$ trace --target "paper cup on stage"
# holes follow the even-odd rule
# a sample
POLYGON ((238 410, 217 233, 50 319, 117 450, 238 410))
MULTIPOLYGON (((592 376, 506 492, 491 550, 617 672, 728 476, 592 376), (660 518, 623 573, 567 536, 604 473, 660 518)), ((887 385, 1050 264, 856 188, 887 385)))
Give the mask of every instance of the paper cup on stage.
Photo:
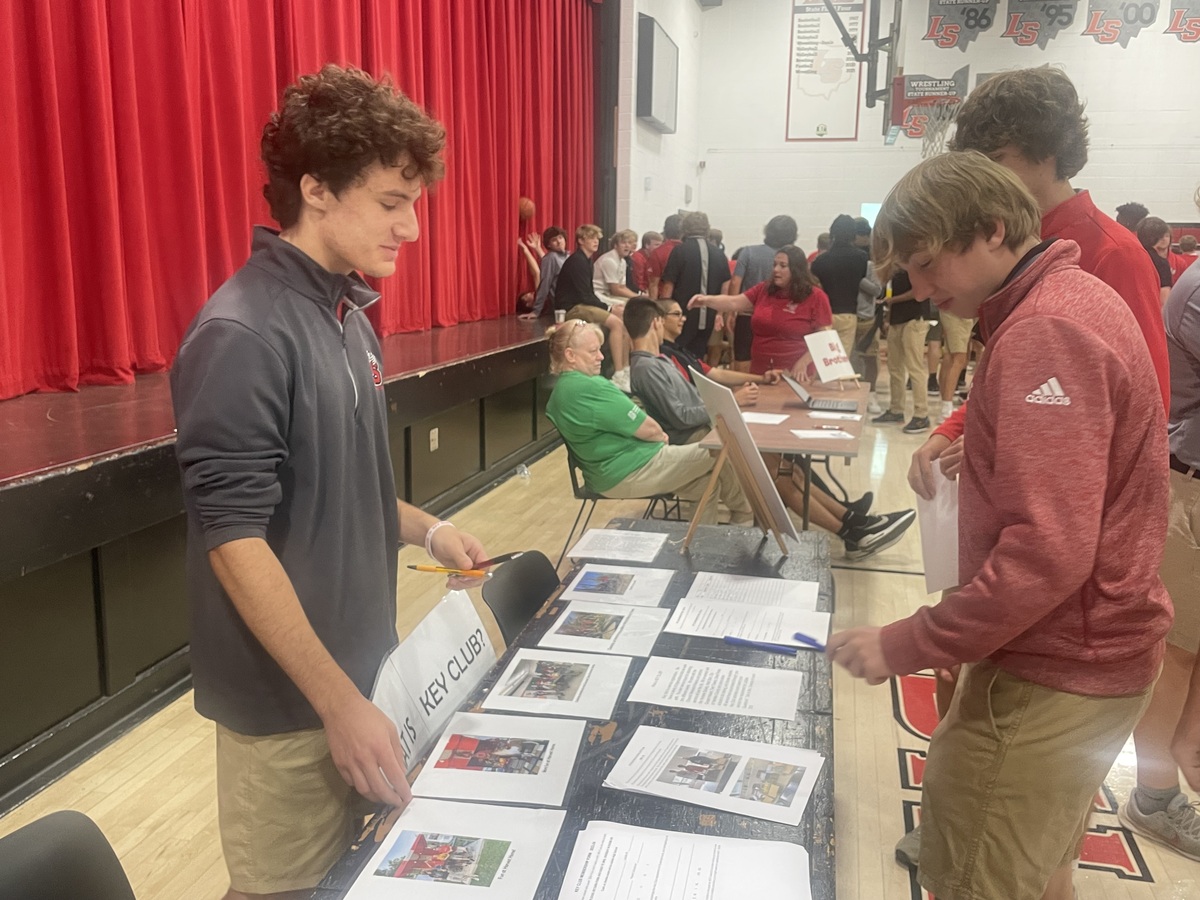
POLYGON ((562 325, 565 321, 566 311, 559 309, 554 311, 555 323, 562 325))

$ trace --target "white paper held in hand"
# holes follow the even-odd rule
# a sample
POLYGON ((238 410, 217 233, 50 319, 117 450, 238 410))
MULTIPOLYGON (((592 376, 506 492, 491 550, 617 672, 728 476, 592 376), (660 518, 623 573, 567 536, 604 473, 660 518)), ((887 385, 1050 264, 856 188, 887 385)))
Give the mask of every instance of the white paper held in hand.
POLYGON ((917 507, 927 591, 930 595, 959 585, 959 554, 958 531, 959 487, 958 479, 949 479, 941 473, 941 460, 935 460, 933 465, 935 488, 935 496, 931 501, 918 496, 917 507))

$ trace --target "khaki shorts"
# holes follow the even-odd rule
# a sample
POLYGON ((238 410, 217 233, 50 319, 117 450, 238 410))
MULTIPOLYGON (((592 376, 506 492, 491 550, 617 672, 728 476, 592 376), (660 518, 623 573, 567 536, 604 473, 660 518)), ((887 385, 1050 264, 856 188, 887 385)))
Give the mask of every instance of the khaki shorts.
MULTIPOLYGON (((651 459, 612 488, 602 492, 607 497, 616 499, 629 498, 645 498, 658 494, 672 493, 681 499, 694 501, 701 497, 710 479, 716 458, 707 450, 696 444, 666 445, 651 459)), ((717 499, 729 508, 734 524, 747 524, 753 521, 752 511, 738 481, 732 463, 727 463, 721 469, 715 497, 711 497, 703 512, 701 523, 714 523, 717 518, 717 499)))
POLYGON ((1170 474, 1171 497, 1168 530, 1160 574, 1174 605, 1175 613, 1174 623, 1166 638, 1168 643, 1194 654, 1200 649, 1200 479, 1172 470, 1170 474))
POLYGON ((965 319, 945 311, 941 311, 940 318, 942 326, 944 346, 950 354, 964 354, 968 352, 971 333, 974 326, 974 319, 965 319))
POLYGON ((344 782, 332 761, 323 729, 257 737, 244 736, 217 725, 217 780, 219 831, 233 890, 251 894, 265 894, 314 888, 352 843, 370 806, 344 782))
POLYGON ((612 314, 609 310, 583 304, 578 304, 568 310, 566 316, 566 320, 579 319, 600 326, 605 326, 608 319, 612 314))
POLYGON ((1057 691, 1013 676, 987 661, 964 667, 949 711, 932 736, 923 780, 918 881, 940 900, 993 900, 1041 897, 1049 878, 1059 867, 1076 860, 1093 799, 1149 701, 1152 686, 1133 696, 1091 697, 1057 691))

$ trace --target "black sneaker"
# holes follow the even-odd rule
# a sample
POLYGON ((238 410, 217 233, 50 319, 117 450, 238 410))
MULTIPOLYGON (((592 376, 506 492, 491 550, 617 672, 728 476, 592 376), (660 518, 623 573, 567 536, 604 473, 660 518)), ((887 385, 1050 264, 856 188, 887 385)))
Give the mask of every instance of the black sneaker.
POLYGON ((889 513, 871 517, 864 524, 857 524, 847 527, 841 535, 844 541, 846 558, 853 560, 860 560, 871 556, 895 544, 916 519, 916 512, 910 509, 901 512, 889 513))
POLYGON ((862 497, 855 501, 845 503, 844 506, 851 515, 863 519, 870 518, 868 516, 873 500, 873 493, 869 491, 862 495, 862 497))
POLYGON ((913 434, 922 433, 928 431, 930 427, 930 422, 928 417, 914 417, 903 427, 902 431, 907 434, 913 434))
POLYGON ((891 424, 905 421, 903 413, 889 411, 871 419, 872 424, 891 424))
POLYGON ((940 396, 940 391, 936 374, 931 373, 928 377, 927 394, 930 396, 940 396))

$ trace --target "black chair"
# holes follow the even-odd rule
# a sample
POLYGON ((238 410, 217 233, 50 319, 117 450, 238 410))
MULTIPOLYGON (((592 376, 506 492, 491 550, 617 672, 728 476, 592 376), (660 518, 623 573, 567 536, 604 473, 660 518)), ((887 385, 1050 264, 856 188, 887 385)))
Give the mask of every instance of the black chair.
POLYGON ((482 587, 482 598, 494 615, 506 644, 511 645, 516 637, 532 617, 544 604, 559 586, 560 581, 555 568, 543 553, 536 551, 526 551, 520 557, 499 565, 482 587))
POLYGON ((37 820, 0 839, 0 900, 137 900, 121 865, 106 837, 89 817, 76 811, 59 811, 37 820))
MULTIPOLYGON (((571 448, 564 442, 567 452, 569 472, 574 498, 581 501, 580 508, 555 566, 557 570, 578 529, 580 536, 586 531, 592 514, 598 501, 611 499, 592 490, 585 483, 580 465, 571 448), (586 508, 588 514, 583 520, 582 528, 578 526, 586 508)), ((648 504, 642 518, 681 521, 680 500, 674 494, 666 493, 647 497, 648 504)))

